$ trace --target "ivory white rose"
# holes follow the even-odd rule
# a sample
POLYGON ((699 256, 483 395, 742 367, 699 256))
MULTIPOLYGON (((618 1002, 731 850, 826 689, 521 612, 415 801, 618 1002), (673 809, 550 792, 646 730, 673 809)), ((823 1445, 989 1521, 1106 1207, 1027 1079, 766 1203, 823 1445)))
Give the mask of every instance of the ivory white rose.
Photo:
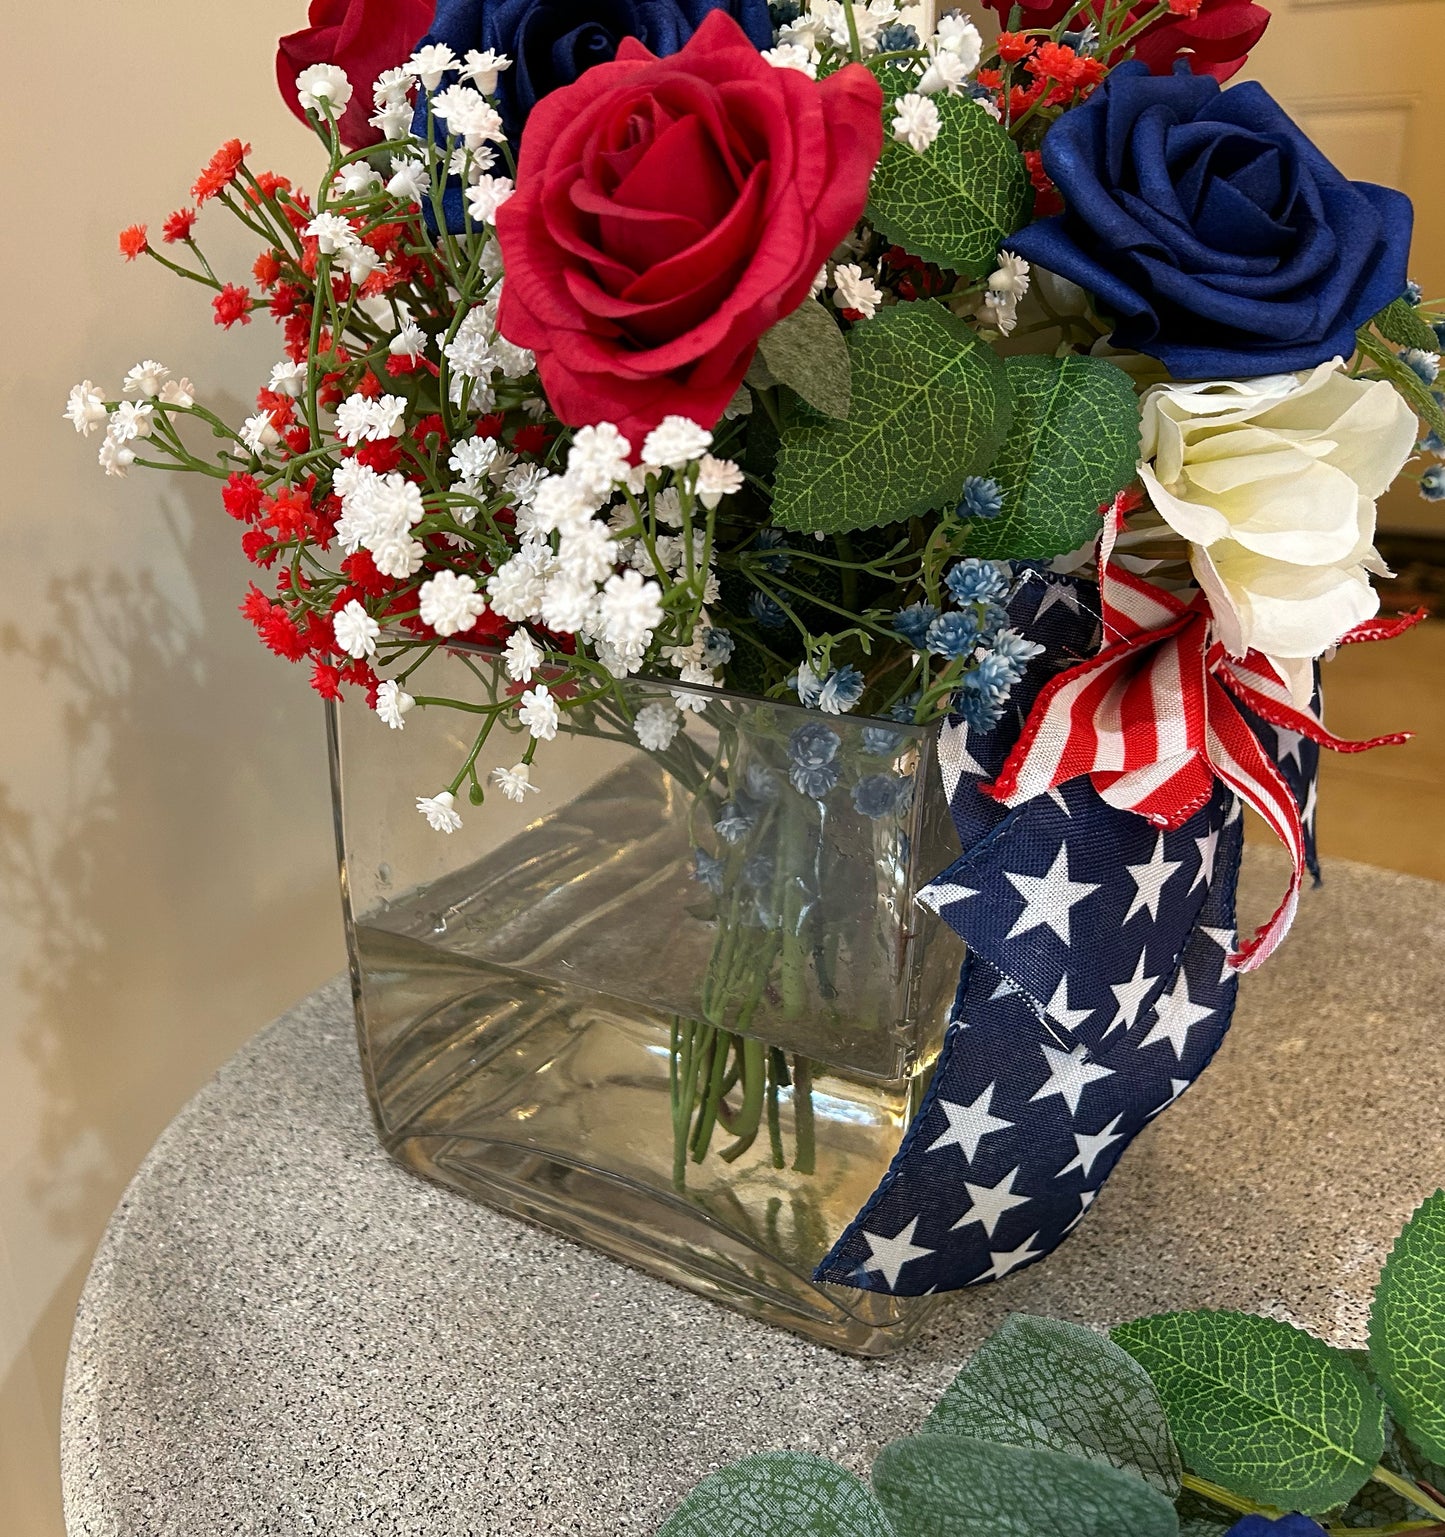
POLYGON ((1313 660, 1379 607, 1369 574, 1389 575, 1373 546, 1377 498, 1390 486, 1414 448, 1418 428, 1414 415, 1389 383, 1348 378, 1338 357, 1305 373, 1153 387, 1143 396, 1140 473, 1155 507, 1169 525, 1190 542, 1193 573, 1211 605, 1218 637, 1233 656, 1254 649, 1271 658, 1301 704, 1309 699, 1313 660))

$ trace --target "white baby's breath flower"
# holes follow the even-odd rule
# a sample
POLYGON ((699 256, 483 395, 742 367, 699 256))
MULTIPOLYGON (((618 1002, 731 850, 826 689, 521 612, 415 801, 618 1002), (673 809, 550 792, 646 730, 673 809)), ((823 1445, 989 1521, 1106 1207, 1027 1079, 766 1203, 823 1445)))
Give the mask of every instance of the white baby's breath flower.
POLYGON ((659 702, 654 702, 643 707, 638 713, 634 723, 635 733, 641 746, 651 752, 665 751, 671 744, 683 724, 677 710, 659 702))
POLYGON ((533 738, 541 740, 552 740, 556 735, 560 716, 555 702, 546 686, 540 684, 521 695, 518 714, 522 724, 527 726, 533 738))
POLYGON ((123 392, 153 400, 158 397, 165 382, 170 376, 170 369, 153 360, 146 360, 137 364, 128 371, 123 382, 123 392))
POLYGON ((371 166, 363 162, 358 162, 345 167, 334 179, 332 185, 332 197, 339 198, 365 196, 383 185, 383 179, 371 166))
POLYGON ((964 58, 949 48, 934 48, 930 53, 929 62, 917 86, 917 91, 925 95, 932 95, 943 91, 952 96, 960 95, 972 67, 964 58))
POLYGON ((449 458, 449 466, 464 486, 470 489, 476 488, 487 475, 498 453, 499 445, 494 438, 471 437, 455 443, 449 458))
POLYGON ((64 416, 81 436, 87 436, 97 427, 105 424, 109 415, 104 397, 98 392, 92 381, 88 379, 70 389, 64 416))
POLYGON ((982 49, 982 37, 974 23, 959 11, 953 11, 938 18, 935 35, 938 48, 952 53, 963 65, 966 73, 973 73, 980 61, 982 49))
POLYGON ((143 402, 121 401, 110 415, 107 435, 120 444, 151 436, 154 429, 154 407, 149 401, 143 402))
POLYGON ((834 303, 838 308, 856 312, 866 319, 873 318, 883 298, 882 290, 869 278, 864 275, 860 266, 854 262, 837 265, 834 271, 835 296, 834 303))
POLYGON ((415 539, 397 535, 387 535, 378 538, 368 545, 374 563, 380 573, 398 580, 408 579, 419 571, 425 558, 425 548, 415 539))
POLYGON ((347 655, 358 660, 375 653, 377 640, 380 635, 380 626, 367 612, 359 601, 352 599, 332 616, 332 628, 335 642, 347 655))
POLYGON ((485 600, 478 591, 475 579, 470 575, 444 570, 438 572, 422 585, 419 591, 419 613, 422 620, 440 635, 447 636, 471 629, 486 606, 485 600))
POLYGON ((429 92, 435 91, 444 73, 459 67, 460 62, 451 48, 445 44, 429 44, 418 49, 407 62, 405 68, 420 81, 423 88, 429 92))
POLYGON ((997 269, 989 276, 988 286, 991 291, 1008 293, 1017 298, 1024 296, 1029 291, 1031 270, 1028 261, 1005 249, 999 252, 997 269))
POLYGON ((409 321, 402 326, 388 344, 389 355, 404 357, 414 364, 423 356, 427 343, 427 336, 416 323, 409 321))
POLYGON ((614 645, 624 648, 645 642, 664 615, 661 604, 662 590, 656 581, 646 581, 633 569, 608 577, 599 600, 600 633, 614 645))
POLYGON ((377 77, 373 85, 373 100, 378 107, 409 105, 409 95, 416 83, 414 75, 406 68, 390 68, 377 77))
POLYGON ((466 193, 467 206, 472 219, 479 223, 490 225, 494 223, 497 210, 513 193, 514 185, 510 177, 483 175, 466 193))
POLYGON ((183 377, 179 379, 165 381, 161 388, 159 399, 161 403, 181 409, 188 409, 195 405, 194 386, 188 378, 183 377))
POLYGON ((415 699, 403 690, 396 680, 385 680, 378 687, 375 712, 379 719, 390 728, 396 730, 404 729, 404 716, 415 706, 415 699))
POLYGON ((261 411, 245 419, 240 430, 241 440, 253 455, 260 456, 280 442, 280 437, 274 425, 269 411, 261 411))
POLYGON ((711 446, 713 434, 685 416, 673 414, 664 417, 660 424, 647 435, 642 448, 642 460, 647 467, 681 470, 690 462, 699 458, 711 446))
POLYGON ((485 50, 469 50, 462 64, 460 72, 463 77, 470 79, 477 89, 485 95, 490 95, 496 91, 499 75, 511 67, 513 61, 506 55, 489 48, 485 50))
POLYGON ((615 484, 626 479, 630 466, 631 443, 612 423, 604 422, 578 428, 568 455, 567 475, 598 499, 610 495, 615 484))
POLYGON ((539 617, 548 579, 555 568, 555 559, 548 545, 540 541, 525 543, 518 553, 495 570, 487 580, 488 605, 501 617, 515 623, 539 617))
POLYGON ((578 527, 563 532, 558 545, 558 558, 561 569, 575 581, 595 587, 610 575, 618 559, 618 550, 605 523, 593 520, 578 527))
POLYGON ((1210 602, 1216 632, 1231 656, 1262 651, 1290 683, 1296 703, 1307 703, 1313 687, 1312 661, 1355 625, 1378 612, 1378 595, 1370 585, 1370 573, 1386 574, 1373 545, 1377 499, 1388 488, 1415 447, 1416 417, 1389 382, 1349 378, 1339 357, 1306 372, 1249 379, 1154 386, 1143 397, 1141 478, 1157 511, 1190 544, 1193 574, 1210 602))
POLYGON ((526 630, 518 628, 511 633, 503 649, 503 663, 508 676, 513 682, 530 682, 533 674, 543 661, 543 653, 526 630))
POLYGON ((462 820, 455 808, 455 799, 451 791, 444 790, 433 796, 416 798, 416 809, 423 815, 433 830, 449 834, 462 828, 462 820))
POLYGON ((406 99, 379 106, 368 119, 369 124, 377 131, 383 141, 394 142, 408 136, 414 113, 412 105, 406 99))
POLYGON ((930 97, 911 91, 897 99, 891 126, 894 138, 920 154, 926 151, 937 139, 941 126, 941 121, 936 103, 930 97))
POLYGON ((700 461, 695 491, 703 506, 709 509, 715 509, 723 497, 738 492, 744 484, 744 476, 739 466, 732 461, 718 459, 707 453, 700 461))
POLYGON ((344 70, 335 64, 319 63, 302 70, 294 82, 302 110, 325 114, 323 103, 328 104, 332 118, 339 118, 349 103, 352 95, 352 86, 344 70))
POLYGON ((313 217, 304 228, 303 235, 317 240, 320 254, 333 254, 350 252, 361 244, 349 219, 339 214, 324 212, 313 217))
POLYGON ((803 73, 812 79, 817 79, 817 59, 814 53, 800 43, 780 43, 779 45, 762 52, 761 57, 776 68, 791 69, 803 73))
POLYGON ((430 195, 430 179, 426 164, 422 159, 414 157, 393 157, 391 161, 392 174, 386 185, 386 192, 400 200, 423 204, 430 195))
POLYGON ((491 779, 505 797, 512 801, 520 803, 524 800, 528 792, 536 792, 539 787, 531 783, 529 765, 520 761, 509 769, 498 766, 491 771, 491 779))
POLYGON ((124 478, 135 459, 135 452, 128 446, 107 435, 100 445, 98 461, 107 476, 124 478))
POLYGON ((303 391, 307 376, 306 364, 285 359, 273 366, 269 377, 268 386, 271 391, 294 398, 299 398, 303 391))

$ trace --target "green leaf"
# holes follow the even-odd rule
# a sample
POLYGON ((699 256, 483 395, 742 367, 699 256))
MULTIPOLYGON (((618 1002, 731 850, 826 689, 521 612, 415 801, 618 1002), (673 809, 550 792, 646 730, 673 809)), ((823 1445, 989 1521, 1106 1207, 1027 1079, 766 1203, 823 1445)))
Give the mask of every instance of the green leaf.
POLYGON ((1393 302, 1373 318, 1370 323, 1385 338, 1401 347, 1418 349, 1431 352, 1438 351, 1439 344, 1433 329, 1420 317, 1415 308, 1401 298, 1393 302))
POLYGON ((784 431, 776 474, 772 521, 788 530, 833 532, 870 528, 927 512, 958 500, 964 479, 989 465, 1007 431, 1011 410, 1004 363, 969 327, 940 304, 927 301, 889 307, 852 329, 847 338, 851 364, 852 409, 846 422, 831 420, 801 405, 784 431))
POLYGON ((1025 1448, 944 1435, 926 1435, 897 1441, 884 1448, 873 1465, 873 1484, 900 1537, 1130 1537, 1176 1537, 1179 1523, 1172 1503, 1148 1483, 1109 1466, 1045 1448, 1025 1448))
MULTIPOLYGON (((940 133, 932 146, 921 155, 891 137, 887 139, 870 188, 866 216, 881 233, 913 255, 970 276, 983 277, 992 271, 1000 243, 1026 221, 1033 195, 1022 155, 1009 134, 969 97, 933 96, 941 117, 940 133)), ((899 79, 904 89, 916 82, 899 79)), ((892 111, 885 107, 885 122, 892 111)))
POLYGON ((846 419, 850 412, 851 398, 849 349, 841 328, 820 301, 810 298, 799 308, 775 324, 759 341, 759 349, 768 371, 776 381, 789 387, 818 412, 836 419, 846 419))
POLYGON ((1359 351, 1372 361, 1383 376, 1394 386, 1429 429, 1445 436, 1445 410, 1430 389, 1410 367, 1402 361, 1393 349, 1363 329, 1356 338, 1359 351))
POLYGON ((1365 1375, 1343 1354, 1308 1334, 1276 1320, 1230 1312, 1199 1311, 1156 1315, 1117 1327, 1112 1337, 1146 1368, 1158 1390, 1186 1465, 1202 1476, 1259 1503, 1316 1514, 1346 1501, 1360 1488, 1378 1462, 1384 1443, 1384 1408, 1365 1375))
POLYGON ((977 1351, 946 1392, 923 1427, 926 1432, 953 1434, 1023 1446, 1042 1446, 1103 1462, 1146 1479, 1172 1499, 1179 1493, 1181 1469, 1164 1410, 1149 1375, 1135 1359, 1107 1337, 1080 1326, 1050 1319, 1014 1314, 977 1351))
POLYGON ((660 1528, 656 1537, 898 1537, 869 1487, 855 1475, 826 1459, 802 1453, 779 1451, 746 1457, 702 1481, 660 1528))
POLYGON ((1402 1431, 1419 1451, 1434 1462, 1445 1462, 1445 1191, 1437 1191, 1419 1207, 1399 1236, 1386 1263, 1373 1302, 1370 1323, 1370 1358, 1377 1380, 1402 1431))
POLYGON ((1005 365, 1013 392, 1014 412, 1011 429, 989 473, 1003 489, 1005 506, 997 518, 972 524, 968 553, 984 557, 1043 558, 1075 549, 1099 529, 1098 510, 1134 478, 1139 455, 1139 407, 1130 378, 1117 365, 1096 357, 1023 355, 1007 358, 1005 365))
MULTIPOLYGON (((1338 1521, 1341 1526, 1378 1526, 1421 1519, 1422 1513, 1419 1507, 1388 1487, 1372 1479, 1366 1483, 1345 1508, 1338 1521)), ((1445 1488, 1445 1469, 1427 1460, 1409 1446, 1394 1423, 1387 1425, 1387 1444, 1380 1460, 1383 1466, 1410 1482, 1418 1484, 1422 1481, 1435 1489, 1445 1488)))

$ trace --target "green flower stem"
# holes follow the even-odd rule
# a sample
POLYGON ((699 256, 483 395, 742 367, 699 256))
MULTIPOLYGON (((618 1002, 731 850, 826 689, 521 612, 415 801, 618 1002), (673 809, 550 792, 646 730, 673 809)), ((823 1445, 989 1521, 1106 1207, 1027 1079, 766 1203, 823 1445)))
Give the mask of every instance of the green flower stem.
POLYGON ((1262 1514, 1274 1516, 1280 1514, 1275 1508, 1259 1504, 1230 1491, 1223 1486, 1201 1478, 1191 1472, 1184 1472, 1180 1481, 1184 1488, 1224 1508, 1239 1514, 1262 1514))
POLYGON ((1427 1495, 1418 1486, 1380 1464, 1373 1471, 1371 1476, 1374 1481, 1388 1488, 1427 1514, 1439 1520, 1445 1520, 1445 1505, 1427 1495))

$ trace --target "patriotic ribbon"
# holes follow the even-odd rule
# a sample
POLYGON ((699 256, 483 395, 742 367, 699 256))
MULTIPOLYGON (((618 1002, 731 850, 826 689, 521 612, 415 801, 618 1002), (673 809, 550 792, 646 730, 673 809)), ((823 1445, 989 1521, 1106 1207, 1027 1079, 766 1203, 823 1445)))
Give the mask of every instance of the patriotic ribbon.
MULTIPOLYGON (((1262 817, 1292 856, 1292 873, 1285 896, 1269 921, 1230 955, 1229 965, 1240 972, 1255 969, 1278 947, 1293 921, 1306 866, 1306 841, 1298 804, 1286 780, 1240 711, 1241 704, 1267 722, 1337 752, 1357 752, 1408 741, 1407 731, 1355 742, 1332 735, 1313 712, 1294 705, 1287 686, 1267 658, 1253 650, 1242 659, 1231 658, 1211 633, 1210 609, 1202 592, 1187 603, 1110 561, 1127 504, 1123 494, 1107 509, 1097 557, 1103 634, 1099 653, 1054 677, 1041 691, 1016 743, 993 782, 979 788, 1011 809, 1084 774, 1107 804, 1136 813, 1160 829, 1177 829, 1209 801, 1218 778, 1262 817)), ((1340 644, 1394 637, 1426 617, 1423 609, 1394 619, 1372 619, 1352 628, 1340 644)))

